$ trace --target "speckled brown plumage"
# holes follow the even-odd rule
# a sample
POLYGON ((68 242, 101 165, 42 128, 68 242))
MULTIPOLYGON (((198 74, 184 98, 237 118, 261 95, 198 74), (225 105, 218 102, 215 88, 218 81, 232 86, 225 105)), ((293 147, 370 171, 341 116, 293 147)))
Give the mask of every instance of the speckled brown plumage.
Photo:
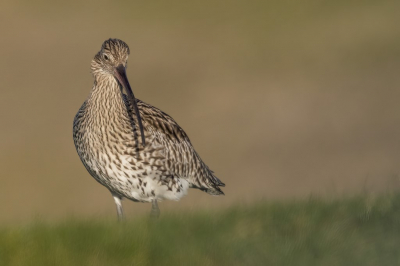
POLYGON ((156 107, 134 98, 133 94, 129 94, 130 86, 125 76, 125 69, 129 53, 129 48, 122 40, 110 39, 103 43, 102 48, 96 55, 92 62, 92 71, 95 81, 88 98, 79 110, 74 119, 73 132, 74 141, 78 154, 89 173, 100 183, 109 189, 112 194, 117 205, 118 215, 122 217, 122 211, 121 198, 127 198, 134 201, 145 202, 153 202, 153 211, 158 210, 157 201, 165 199, 178 200, 187 193, 189 187, 200 189, 212 195, 220 195, 224 193, 218 188, 224 185, 214 174, 201 159, 194 149, 187 135, 174 119, 156 107), (143 126, 143 136, 139 130, 138 117, 133 103, 136 102, 143 126))

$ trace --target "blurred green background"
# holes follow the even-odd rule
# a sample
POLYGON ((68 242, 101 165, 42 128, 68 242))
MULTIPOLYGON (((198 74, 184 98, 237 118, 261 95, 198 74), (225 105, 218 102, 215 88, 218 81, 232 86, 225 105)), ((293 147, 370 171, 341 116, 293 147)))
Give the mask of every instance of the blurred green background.
MULTIPOLYGON (((94 83, 90 73, 90 61, 100 48, 103 41, 111 37, 123 39, 131 48, 128 76, 136 96, 168 113, 185 129, 202 158, 226 185, 224 197, 213 197, 193 189, 181 202, 163 202, 160 206, 162 215, 173 210, 220 209, 242 203, 249 204, 261 200, 299 198, 315 195, 325 197, 370 193, 385 193, 400 188, 400 156, 400 28, 400 1, 311 1, 209 1, 48 1, 7 1, 0 2, 0 123, 0 223, 24 221, 38 215, 47 220, 61 219, 71 215, 90 217, 98 215, 115 216, 115 207, 109 192, 90 177, 76 154, 72 138, 72 120, 94 83)), ((150 205, 123 202, 129 218, 149 212, 150 205)))

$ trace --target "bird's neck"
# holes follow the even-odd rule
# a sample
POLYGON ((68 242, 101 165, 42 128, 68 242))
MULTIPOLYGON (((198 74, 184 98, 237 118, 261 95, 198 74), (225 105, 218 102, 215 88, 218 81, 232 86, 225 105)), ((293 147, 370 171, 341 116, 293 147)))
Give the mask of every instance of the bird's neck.
POLYGON ((111 75, 96 75, 94 84, 87 101, 88 106, 93 114, 102 118, 102 120, 108 118, 114 121, 124 119, 128 116, 126 108, 124 101, 122 97, 122 92, 119 84, 117 80, 111 75))

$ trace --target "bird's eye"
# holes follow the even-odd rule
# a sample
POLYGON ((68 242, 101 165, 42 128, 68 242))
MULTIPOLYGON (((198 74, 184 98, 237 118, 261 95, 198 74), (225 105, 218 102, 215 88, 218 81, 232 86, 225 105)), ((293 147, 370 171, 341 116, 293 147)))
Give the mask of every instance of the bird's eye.
POLYGON ((109 57, 105 54, 104 53, 103 57, 105 60, 109 60, 109 57))

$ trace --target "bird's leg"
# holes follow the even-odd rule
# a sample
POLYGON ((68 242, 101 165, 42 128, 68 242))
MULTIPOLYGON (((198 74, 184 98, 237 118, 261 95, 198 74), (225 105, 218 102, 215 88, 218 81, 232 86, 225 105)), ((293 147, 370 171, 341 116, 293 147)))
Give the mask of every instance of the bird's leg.
POLYGON ((160 212, 157 201, 158 200, 154 199, 152 201, 152 206, 150 216, 152 218, 158 218, 160 214, 160 212))
POLYGON ((112 194, 112 195, 114 199, 117 209, 118 220, 121 221, 123 221, 125 218, 122 205, 122 200, 121 202, 122 198, 121 197, 113 193, 112 194))

